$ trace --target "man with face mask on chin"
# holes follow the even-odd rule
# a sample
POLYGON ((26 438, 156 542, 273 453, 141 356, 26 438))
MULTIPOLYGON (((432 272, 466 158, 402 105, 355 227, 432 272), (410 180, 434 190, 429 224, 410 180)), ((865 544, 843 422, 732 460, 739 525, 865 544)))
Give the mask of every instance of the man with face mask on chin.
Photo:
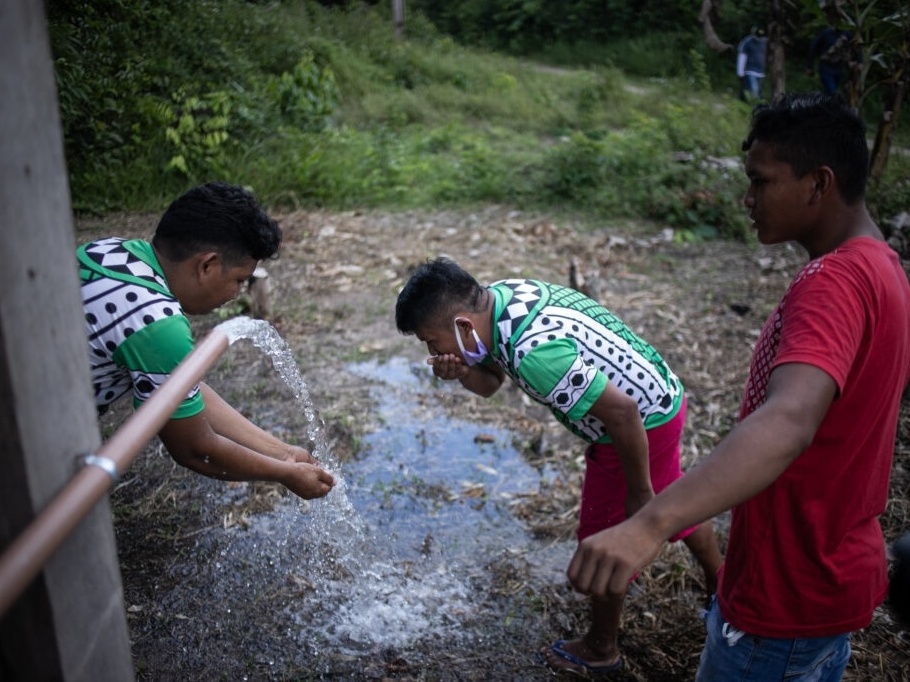
MULTIPOLYGON (((585 476, 581 498, 578 541, 623 521, 681 475, 679 445, 686 414, 684 387, 657 352, 600 304, 575 290, 537 280, 521 279, 503 280, 483 288, 473 277, 450 259, 438 258, 419 266, 401 291, 396 304, 396 325, 401 333, 412 334, 427 345, 434 374, 442 380, 457 380, 467 389, 485 398, 495 394, 508 375, 530 397, 547 406, 564 426, 588 443, 585 476)), ((624 594, 592 599, 591 629, 581 638, 559 641, 537 653, 540 661, 555 671, 571 671, 584 674, 617 671, 623 664, 617 641, 624 594)), ((710 521, 685 529, 671 539, 683 541, 701 565, 709 597, 714 591, 721 557, 710 521)))

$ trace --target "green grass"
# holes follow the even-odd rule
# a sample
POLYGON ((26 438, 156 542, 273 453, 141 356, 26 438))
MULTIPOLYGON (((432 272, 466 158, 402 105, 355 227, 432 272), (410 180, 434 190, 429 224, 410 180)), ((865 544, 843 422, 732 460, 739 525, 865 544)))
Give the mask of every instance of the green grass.
MULTIPOLYGON (((79 211, 158 210, 187 187, 216 178, 249 185, 267 203, 332 209, 446 207, 492 202, 556 212, 571 211, 597 219, 645 218, 668 224, 690 237, 743 237, 746 232, 739 203, 743 179, 704 163, 706 157, 737 156, 750 111, 723 87, 711 90, 718 64, 694 47, 693 35, 635 37, 620 45, 552 47, 536 63, 458 45, 417 16, 409 16, 408 40, 396 40, 387 16, 363 6, 331 10, 312 3, 259 4, 225 0, 214 17, 203 1, 178 4, 167 28, 175 35, 166 48, 135 34, 130 37, 147 50, 134 56, 136 67, 93 79, 91 71, 72 68, 84 40, 54 29, 74 205, 79 211), (114 92, 122 93, 114 108, 122 113, 102 125, 89 103, 114 92), (653 78, 654 63, 673 65, 659 78, 653 78), (692 161, 684 165, 673 160, 688 152, 692 161)), ((887 196, 888 203, 900 203, 907 188, 887 196)))

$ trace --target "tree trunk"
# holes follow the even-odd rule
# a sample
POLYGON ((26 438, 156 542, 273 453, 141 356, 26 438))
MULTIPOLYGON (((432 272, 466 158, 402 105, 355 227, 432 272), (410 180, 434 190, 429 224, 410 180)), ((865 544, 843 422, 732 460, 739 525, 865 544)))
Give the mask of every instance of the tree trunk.
POLYGON ((779 0, 771 0, 770 4, 769 39, 769 58, 770 92, 772 101, 786 91, 785 58, 785 53, 783 37, 783 29, 782 12, 779 0))
POLYGON ((887 89, 883 96, 884 104, 870 158, 870 179, 874 184, 880 181, 884 173, 890 151, 891 143, 894 133, 897 128, 902 102, 907 91, 910 73, 905 62, 897 78, 887 89))
POLYGON ((405 0, 392 0, 392 8, 393 24, 396 38, 402 39, 404 34, 404 24, 405 0))

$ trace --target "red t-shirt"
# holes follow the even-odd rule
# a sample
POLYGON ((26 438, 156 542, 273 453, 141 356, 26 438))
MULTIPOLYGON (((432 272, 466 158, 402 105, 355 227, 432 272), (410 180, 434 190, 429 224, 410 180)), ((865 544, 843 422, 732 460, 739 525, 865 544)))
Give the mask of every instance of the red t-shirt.
POLYGON ((765 324, 755 348, 740 413, 741 420, 763 404, 772 369, 786 363, 805 363, 822 369, 834 379, 839 391, 810 445, 771 486, 733 510, 729 541, 718 594, 721 613, 734 627, 757 636, 789 638, 824 637, 853 631, 869 625, 874 608, 883 601, 887 588, 885 545, 878 518, 885 509, 901 393, 910 377, 910 285, 895 253, 885 243, 869 238, 855 238, 804 267, 765 324))

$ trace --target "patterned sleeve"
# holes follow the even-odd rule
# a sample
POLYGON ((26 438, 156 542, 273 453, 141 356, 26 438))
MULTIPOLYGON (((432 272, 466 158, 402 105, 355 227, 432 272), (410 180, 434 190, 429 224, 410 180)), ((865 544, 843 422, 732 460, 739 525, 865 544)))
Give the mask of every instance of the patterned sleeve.
POLYGON ((567 338, 561 338, 538 346, 525 355, 517 369, 521 379, 539 395, 542 401, 554 410, 559 411, 572 421, 580 420, 588 411, 607 386, 606 377, 594 367, 586 364, 580 355, 574 341, 567 338))
MULTIPOLYGON (((164 382, 177 366, 194 348, 188 319, 180 314, 154 322, 131 335, 117 348, 113 359, 118 365, 127 369, 131 376, 133 387, 133 403, 136 408, 149 398, 150 394, 164 382)), ((197 384, 192 388, 173 414, 172 418, 185 418, 200 413, 204 407, 200 390, 197 384)))

